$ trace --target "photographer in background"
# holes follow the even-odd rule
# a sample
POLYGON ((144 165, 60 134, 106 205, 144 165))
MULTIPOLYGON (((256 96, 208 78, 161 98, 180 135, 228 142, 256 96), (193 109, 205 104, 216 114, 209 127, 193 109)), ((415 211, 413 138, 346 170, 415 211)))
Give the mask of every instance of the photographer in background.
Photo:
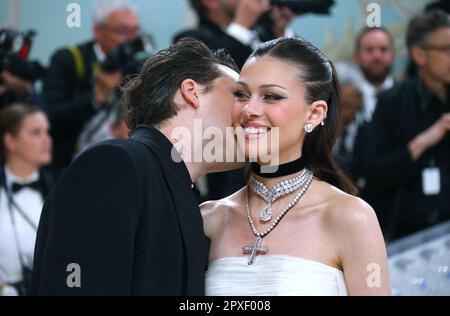
POLYGON ((26 295, 30 285, 35 241, 37 229, 44 200, 54 182, 55 177, 51 173, 41 168, 51 163, 51 151, 52 143, 49 133, 49 125, 46 115, 35 106, 17 103, 9 106, 0 111, 0 134, 1 138, 0 147, 0 296, 26 295))
POLYGON ((22 101, 31 101, 33 93, 33 85, 31 82, 13 74, 7 70, 3 70, 0 74, 0 109, 15 102, 22 101))
POLYGON ((54 161, 55 167, 64 168, 70 163, 76 153, 92 141, 92 134, 107 134, 109 130, 109 116, 118 103, 117 93, 125 75, 122 70, 108 71, 101 69, 100 64, 108 59, 108 54, 114 52, 120 45, 128 42, 137 37, 140 26, 138 14, 136 7, 126 0, 103 0, 98 3, 94 10, 94 40, 86 43, 57 51, 52 58, 43 89, 43 94, 47 104, 49 117, 52 125, 52 135, 55 141, 54 152, 54 161), (79 144, 80 139, 84 144, 79 144))
POLYGON ((192 37, 203 41, 209 48, 214 49, 226 48, 235 61, 239 68, 241 68, 252 51, 262 40, 255 28, 259 20, 265 13, 269 12, 276 17, 276 22, 277 37, 294 35, 290 32, 286 33, 286 29, 295 14, 287 7, 271 7, 270 0, 189 0, 199 19, 199 24, 195 29, 184 31, 175 36, 175 42, 184 37, 192 37))
POLYGON ((33 31, 23 33, 13 29, 4 28, 0 30, 0 109, 17 102, 24 102, 36 104, 43 106, 41 99, 34 89, 34 83, 44 77, 45 73, 45 69, 37 62, 30 62, 27 60, 32 46, 32 38, 37 34, 33 31))

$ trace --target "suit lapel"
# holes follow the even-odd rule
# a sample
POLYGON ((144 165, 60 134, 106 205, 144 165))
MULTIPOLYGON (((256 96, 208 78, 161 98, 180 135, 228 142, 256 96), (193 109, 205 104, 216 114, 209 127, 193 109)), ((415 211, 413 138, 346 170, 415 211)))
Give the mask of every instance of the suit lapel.
POLYGON ((145 126, 139 126, 132 135, 131 140, 139 142, 143 144, 157 156, 161 169, 164 175, 166 184, 169 188, 175 208, 178 219, 178 223, 181 231, 186 255, 187 268, 186 281, 187 293, 192 293, 192 287, 195 287, 195 282, 190 282, 189 278, 198 275, 199 264, 203 265, 207 262, 202 262, 202 258, 209 253, 209 241, 203 232, 203 223, 200 210, 191 187, 192 183, 187 169, 184 163, 175 163, 172 159, 171 153, 173 146, 165 136, 153 127, 145 126))

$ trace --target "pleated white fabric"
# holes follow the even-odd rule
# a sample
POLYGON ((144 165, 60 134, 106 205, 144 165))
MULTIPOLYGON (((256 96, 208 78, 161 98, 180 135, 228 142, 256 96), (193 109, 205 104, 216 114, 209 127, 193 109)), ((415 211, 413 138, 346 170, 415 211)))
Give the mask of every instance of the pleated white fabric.
POLYGON ((206 277, 205 291, 207 296, 347 296, 347 290, 343 272, 336 268, 319 262, 286 255, 270 255, 266 256, 258 256, 254 265, 247 265, 248 257, 227 257, 210 262, 206 277))

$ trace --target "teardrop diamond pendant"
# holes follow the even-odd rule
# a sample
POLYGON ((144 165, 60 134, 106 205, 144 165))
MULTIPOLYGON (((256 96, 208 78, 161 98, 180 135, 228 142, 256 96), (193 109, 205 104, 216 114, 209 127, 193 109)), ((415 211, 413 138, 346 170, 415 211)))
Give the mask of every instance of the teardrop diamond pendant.
POLYGON ((272 209, 271 205, 269 205, 260 212, 260 220, 264 222, 267 222, 271 220, 272 218, 272 209))

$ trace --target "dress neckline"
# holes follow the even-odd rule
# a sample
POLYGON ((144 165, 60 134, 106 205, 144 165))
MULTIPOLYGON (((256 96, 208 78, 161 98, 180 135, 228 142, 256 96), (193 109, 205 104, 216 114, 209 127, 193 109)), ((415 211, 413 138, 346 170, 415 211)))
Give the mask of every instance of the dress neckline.
MULTIPOLYGON (((277 254, 274 254, 270 255, 258 256, 257 260, 263 260, 271 258, 280 258, 296 260, 305 263, 313 264, 319 266, 324 267, 322 268, 332 269, 341 273, 343 273, 343 272, 340 268, 315 260, 310 259, 306 259, 301 257, 290 255, 277 254)), ((217 263, 228 260, 237 260, 248 259, 248 256, 227 256, 229 257, 224 257, 210 261, 209 264, 210 265, 214 263, 217 263)))

